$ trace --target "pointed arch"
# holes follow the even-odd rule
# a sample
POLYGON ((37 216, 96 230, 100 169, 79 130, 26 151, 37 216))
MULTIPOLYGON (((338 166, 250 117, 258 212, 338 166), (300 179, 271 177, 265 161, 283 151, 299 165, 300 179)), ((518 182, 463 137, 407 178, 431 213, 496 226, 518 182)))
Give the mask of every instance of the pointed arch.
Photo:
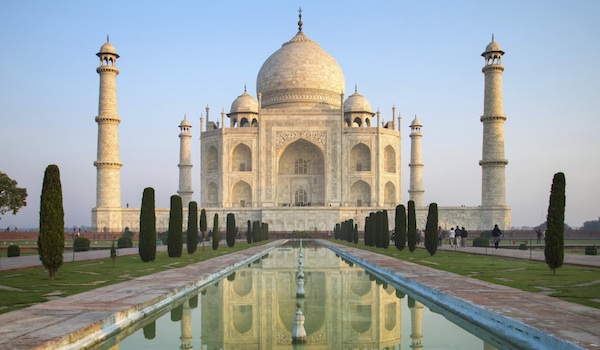
POLYGON ((218 194, 218 188, 215 182, 210 182, 208 185, 206 198, 207 200, 207 206, 211 207, 215 207, 218 206, 219 201, 218 194))
POLYGON ((277 160, 277 199, 280 205, 324 205, 325 197, 325 170, 324 153, 318 146, 311 142, 302 138, 293 141, 283 148, 277 160), (304 193, 299 192, 300 188, 304 193))
POLYGON ((354 171, 370 171, 371 165, 371 151, 369 147, 363 143, 359 143, 352 147, 350 154, 350 169, 354 171))
POLYGON ((246 207, 252 207, 252 189, 250 185, 246 182, 240 179, 233 187, 231 193, 231 201, 233 206, 246 207))
POLYGON ((352 184, 350 191, 350 202, 354 205, 359 207, 364 206, 371 206, 371 188, 369 184, 362 180, 359 180, 352 184))
POLYGON ((394 184, 390 181, 389 181, 385 184, 384 191, 384 204, 387 206, 395 206, 396 204, 396 188, 394 184))
POLYGON ((218 173, 219 163, 218 151, 216 147, 214 146, 210 146, 208 150, 207 155, 206 164, 207 174, 211 174, 218 173))
POLYGON ((231 157, 231 172, 247 172, 252 171, 252 152, 250 148, 245 143, 240 143, 234 147, 231 157))
POLYGON ((391 173, 396 173, 396 153, 394 148, 390 145, 389 145, 385 147, 384 152, 384 168, 386 172, 391 173))

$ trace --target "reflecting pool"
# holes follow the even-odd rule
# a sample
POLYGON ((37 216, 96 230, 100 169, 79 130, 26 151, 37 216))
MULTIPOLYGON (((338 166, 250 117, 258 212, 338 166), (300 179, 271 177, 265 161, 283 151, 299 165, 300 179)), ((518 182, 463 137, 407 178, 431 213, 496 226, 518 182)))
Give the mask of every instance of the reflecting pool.
POLYGON ((152 317, 99 346, 99 349, 257 349, 490 349, 494 347, 448 320, 428 307, 359 267, 347 262, 325 247, 305 242, 301 250, 298 243, 277 248, 261 258, 200 290, 189 299, 176 302, 164 314, 152 317), (304 342, 293 343, 292 338, 299 326, 304 326, 306 337, 304 342), (304 317, 303 325, 294 320, 299 309, 304 317), (298 296, 300 279, 303 283, 304 298, 298 296))

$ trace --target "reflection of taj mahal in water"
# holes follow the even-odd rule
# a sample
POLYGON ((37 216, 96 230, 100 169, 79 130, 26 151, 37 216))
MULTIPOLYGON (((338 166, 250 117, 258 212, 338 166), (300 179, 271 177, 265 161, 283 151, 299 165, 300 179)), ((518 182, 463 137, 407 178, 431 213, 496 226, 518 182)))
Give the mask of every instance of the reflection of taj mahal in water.
MULTIPOLYGON (((240 227, 248 220, 258 220, 269 224, 270 231, 331 231, 336 223, 352 218, 362 227, 365 218, 370 212, 385 209, 394 211, 396 204, 403 203, 401 192, 401 118, 393 107, 389 115, 371 109, 370 103, 355 87, 353 93, 345 97, 346 85, 343 71, 335 59, 304 33, 301 13, 297 33, 265 61, 257 75, 256 98, 245 91, 234 100, 228 113, 222 112, 220 118, 210 117, 208 105, 200 121, 201 158, 199 208, 206 208, 210 227, 214 212, 223 217, 228 213, 234 213, 240 227)), ((476 207, 439 207, 439 223, 443 227, 460 225, 473 230, 491 229, 496 223, 503 229, 510 228, 510 209, 505 202, 505 168, 508 163, 504 155, 504 120, 502 89, 502 49, 493 39, 484 51, 484 110, 480 120, 483 124, 481 205, 476 207)), ((119 57, 113 45, 106 42, 98 54, 101 64, 97 69, 100 79, 99 111, 96 120, 98 125, 97 192, 96 206, 92 211, 92 226, 99 231, 119 231, 126 227, 139 231, 139 208, 123 208, 120 191, 120 162, 118 140, 118 126, 121 120, 117 111, 116 78, 119 72, 115 63, 119 57)), ((427 203, 423 203, 422 123, 415 117, 410 124, 411 154, 409 199, 416 202, 418 228, 425 227, 427 203)), ((183 198, 184 209, 193 198, 191 149, 191 123, 185 118, 180 125, 179 195, 183 198)), ((156 210, 157 228, 162 231, 168 227, 168 208, 156 210)))

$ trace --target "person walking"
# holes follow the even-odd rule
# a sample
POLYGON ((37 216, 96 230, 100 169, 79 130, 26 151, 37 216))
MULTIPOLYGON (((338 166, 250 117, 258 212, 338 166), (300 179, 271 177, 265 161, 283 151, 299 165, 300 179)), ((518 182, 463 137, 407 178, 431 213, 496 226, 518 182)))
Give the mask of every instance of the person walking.
POLYGON ((449 243, 451 247, 453 247, 455 243, 455 232, 454 227, 451 227, 450 231, 449 232, 449 243))
POLYGON ((492 231, 492 237, 495 248, 496 249, 498 249, 500 239, 502 234, 500 228, 499 230, 497 223, 494 227, 494 228, 492 231))
POLYGON ((438 246, 441 247, 442 245, 443 237, 443 233, 444 233, 440 225, 438 228, 438 246))

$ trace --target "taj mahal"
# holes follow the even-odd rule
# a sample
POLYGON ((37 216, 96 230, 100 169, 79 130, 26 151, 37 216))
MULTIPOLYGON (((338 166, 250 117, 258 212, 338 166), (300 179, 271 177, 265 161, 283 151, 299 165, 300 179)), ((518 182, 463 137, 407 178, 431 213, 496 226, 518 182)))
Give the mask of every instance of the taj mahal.
MULTIPOLYGON (((196 200, 199 208, 206 209, 209 226, 215 213, 224 218, 227 213, 234 213, 239 227, 244 227, 247 220, 267 222, 271 232, 315 231, 324 232, 331 231, 336 223, 352 218, 362 230, 365 218, 372 211, 387 210, 392 214, 397 205, 413 200, 417 210, 417 228, 425 228, 428 203, 423 203, 423 162, 421 149, 423 125, 416 117, 410 122, 409 199, 403 199, 401 165, 408 160, 402 160, 402 119, 393 106, 389 115, 372 109, 367 98, 354 86, 348 95, 343 71, 336 59, 305 34, 300 11, 297 33, 266 59, 258 73, 256 84, 257 97, 244 91, 233 100, 229 113, 223 112, 217 117, 211 115, 208 106, 200 121, 200 161, 193 165, 191 145, 192 125, 186 117, 180 124, 179 187, 177 194, 182 197, 185 218, 188 204, 196 200), (199 195, 194 196, 193 169, 200 172, 199 195)), ((503 66, 501 60, 504 53, 493 37, 483 53, 484 95, 483 115, 479 119, 483 126, 481 167, 482 171, 481 205, 472 207, 439 207, 439 224, 444 228, 459 225, 471 230, 490 230, 496 223, 502 229, 510 229, 510 209, 506 204, 504 138, 504 124, 506 117, 503 111, 502 82, 503 66)), ((100 77, 99 105, 96 120, 98 127, 96 207, 92 209, 92 227, 100 232, 118 232, 128 227, 133 231, 139 231, 140 208, 123 207, 121 201, 118 127, 121 121, 117 107, 116 78, 119 73, 116 62, 119 57, 114 46, 107 40, 97 54, 101 64, 96 70, 100 77)), ((169 208, 156 208, 157 230, 164 231, 168 228, 169 208)), ((392 228, 394 214, 388 215, 392 228)))

